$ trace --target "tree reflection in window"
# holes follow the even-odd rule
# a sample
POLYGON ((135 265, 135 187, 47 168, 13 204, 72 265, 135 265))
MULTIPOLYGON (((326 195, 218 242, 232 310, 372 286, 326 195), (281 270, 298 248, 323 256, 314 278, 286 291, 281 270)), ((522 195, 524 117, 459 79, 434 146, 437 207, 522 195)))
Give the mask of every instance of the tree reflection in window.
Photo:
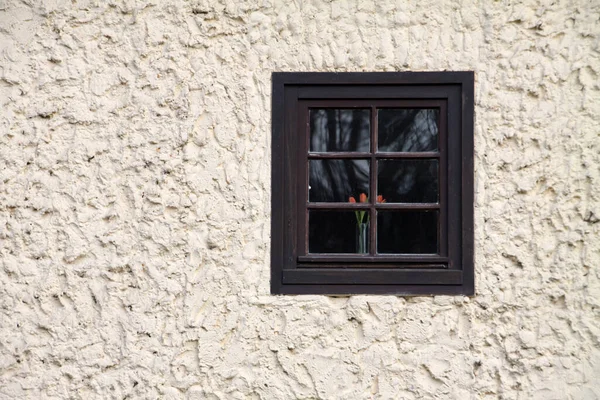
POLYGON ((328 159, 326 160, 309 160, 309 201, 314 202, 347 202, 350 195, 358 195, 358 193, 369 193, 369 160, 339 159, 328 159))
POLYGON ((439 193, 438 182, 438 160, 432 159, 396 160, 383 159, 378 162, 378 182, 379 192, 388 202, 411 203, 434 203, 438 202, 439 193))
POLYGON ((415 152, 436 151, 438 148, 438 125, 439 109, 378 109, 378 150, 382 152, 415 152))
POLYGON ((360 152, 370 152, 370 110, 366 109, 312 109, 310 112, 310 152, 343 152, 347 151, 360 152))

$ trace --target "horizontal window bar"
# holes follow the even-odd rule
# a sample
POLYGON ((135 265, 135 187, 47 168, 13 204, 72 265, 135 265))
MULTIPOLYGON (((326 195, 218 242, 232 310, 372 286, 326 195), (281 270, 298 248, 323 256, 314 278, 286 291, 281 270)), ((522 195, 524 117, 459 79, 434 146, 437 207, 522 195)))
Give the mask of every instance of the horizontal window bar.
POLYGON ((386 269, 327 269, 316 268, 304 269, 287 270, 283 270, 283 284, 316 284, 320 285, 339 284, 353 284, 357 285, 366 284, 384 285, 397 284, 409 285, 413 284, 420 285, 462 285, 462 271, 456 270, 401 269, 394 270, 386 269))
POLYGON ((311 100, 304 99, 300 101, 303 106, 306 105, 310 111, 310 109, 328 109, 351 108, 360 108, 365 109, 374 107, 378 109, 389 108, 409 108, 413 109, 418 108, 440 108, 447 103, 446 99, 375 99, 367 100, 354 98, 356 99, 333 99, 311 100))
POLYGON ((400 263, 393 264, 388 261, 385 263, 370 264, 360 263, 360 261, 346 262, 336 265, 336 263, 327 261, 327 263, 319 263, 307 262, 302 264, 298 264, 296 268, 303 269, 341 269, 345 270, 360 269, 382 269, 391 270, 396 269, 415 270, 419 269, 436 270, 448 270, 447 265, 443 264, 418 264, 414 263, 398 264, 400 263))
POLYGON ((356 152, 318 152, 320 153, 312 152, 308 152, 308 159, 328 159, 332 158, 339 159, 369 159, 372 157, 372 153, 356 152))
POLYGON ((428 159, 435 159, 440 158, 440 152, 379 152, 375 153, 355 152, 308 152, 308 159, 368 159, 373 157, 377 159, 402 159, 407 158, 411 159, 415 158, 428 159))
MULTIPOLYGON (((436 210, 440 208, 439 203, 375 203, 374 206, 376 209, 387 210, 436 210)), ((344 209, 348 210, 359 209, 363 210, 371 208, 372 204, 368 203, 333 202, 317 202, 313 203, 307 203, 307 209, 344 209)))
POLYGON ((449 295, 459 295, 472 296, 474 293, 472 288, 463 285, 407 285, 377 284, 379 285, 367 284, 356 285, 350 284, 330 284, 326 285, 312 284, 283 284, 276 289, 275 293, 280 294, 303 295, 313 294, 316 295, 339 295, 343 296, 365 294, 375 295, 418 296, 449 295))
MULTIPOLYGON (((447 268, 448 258, 435 254, 382 254, 374 256, 366 254, 362 255, 354 254, 311 254, 303 256, 298 256, 298 262, 319 262, 328 263, 335 262, 346 263, 350 262, 359 264, 364 262, 387 263, 393 263, 389 266, 396 268, 423 268, 423 263, 432 263, 432 265, 427 265, 427 268, 447 268), (414 265, 403 265, 400 263, 411 263, 414 265), (445 263, 447 265, 433 265, 445 263)), ((368 266, 368 268, 378 268, 382 266, 378 265, 368 266)), ((347 263, 342 266, 347 268, 347 263)))
POLYGON ((408 158, 427 158, 425 159, 440 158, 440 152, 378 152, 374 154, 377 159, 385 158, 387 159, 408 158))
POLYGON ((421 85, 420 89, 427 88, 433 85, 453 84, 464 85, 474 80, 474 71, 428 71, 426 72, 346 72, 342 73, 336 72, 273 72, 272 75, 274 83, 281 85, 348 85, 352 84, 357 85, 375 85, 379 84, 392 85, 421 85))
POLYGON ((376 203, 375 207, 378 209, 393 210, 420 210, 439 209, 441 204, 437 203, 376 203))
POLYGON ((401 91, 396 87, 381 81, 382 85, 373 84, 350 86, 318 85, 298 87, 297 94, 298 99, 315 101, 321 99, 328 99, 335 100, 340 98, 351 99, 359 99, 363 100, 367 98, 373 101, 395 98, 402 96, 405 100, 415 101, 420 100, 445 100, 451 97, 454 91, 460 93, 460 85, 429 86, 409 85, 403 86, 401 91))

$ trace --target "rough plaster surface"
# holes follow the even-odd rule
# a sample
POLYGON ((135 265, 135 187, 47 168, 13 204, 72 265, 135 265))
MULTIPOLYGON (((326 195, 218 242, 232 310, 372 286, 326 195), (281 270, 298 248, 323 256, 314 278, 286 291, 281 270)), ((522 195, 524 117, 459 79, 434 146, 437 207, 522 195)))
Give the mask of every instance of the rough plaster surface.
POLYGON ((228 1, 224 2, 0 0, 0 398, 71 399, 178 398, 201 399, 600 399, 600 5, 598 1, 462 1, 228 1), (278 297, 269 295, 270 201, 270 72, 275 71, 387 71, 393 70, 476 70, 476 251, 477 291, 476 297, 278 297))

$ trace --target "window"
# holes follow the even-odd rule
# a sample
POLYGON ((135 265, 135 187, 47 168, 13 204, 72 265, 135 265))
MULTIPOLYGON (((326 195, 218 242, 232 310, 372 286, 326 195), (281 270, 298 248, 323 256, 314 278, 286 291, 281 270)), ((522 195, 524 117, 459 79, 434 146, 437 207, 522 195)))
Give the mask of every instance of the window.
POLYGON ((273 73, 272 80, 272 215, 271 293, 276 294, 395 294, 400 295, 455 294, 472 295, 474 290, 473 245, 473 108, 474 76, 472 72, 387 73, 273 73))

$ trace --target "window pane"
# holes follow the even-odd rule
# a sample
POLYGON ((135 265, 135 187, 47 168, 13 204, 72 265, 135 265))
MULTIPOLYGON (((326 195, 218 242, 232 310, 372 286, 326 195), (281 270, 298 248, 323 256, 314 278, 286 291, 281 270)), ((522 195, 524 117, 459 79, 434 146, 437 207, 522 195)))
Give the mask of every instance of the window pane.
POLYGON ((310 112, 310 151, 315 152, 328 152, 345 151, 366 152, 370 152, 370 110, 358 109, 312 109, 310 112))
POLYGON ((309 160, 309 202, 348 202, 351 195, 357 199, 360 193, 369 193, 369 160, 336 159, 332 160, 309 160))
POLYGON ((378 162, 378 191, 388 203, 392 202, 419 203, 437 203, 439 198, 438 177, 438 160, 413 159, 409 160, 386 159, 378 162))
POLYGON ((368 253, 369 234, 368 223, 369 214, 368 210, 355 211, 333 211, 309 210, 309 253, 368 253), (359 223, 359 218, 362 218, 363 223, 359 223))
POLYGON ((379 211, 377 221, 377 249, 378 253, 430 254, 438 253, 438 211, 379 211))
POLYGON ((378 150, 384 152, 412 152, 435 151, 438 149, 438 127, 437 123, 439 114, 439 109, 378 109, 378 150))

